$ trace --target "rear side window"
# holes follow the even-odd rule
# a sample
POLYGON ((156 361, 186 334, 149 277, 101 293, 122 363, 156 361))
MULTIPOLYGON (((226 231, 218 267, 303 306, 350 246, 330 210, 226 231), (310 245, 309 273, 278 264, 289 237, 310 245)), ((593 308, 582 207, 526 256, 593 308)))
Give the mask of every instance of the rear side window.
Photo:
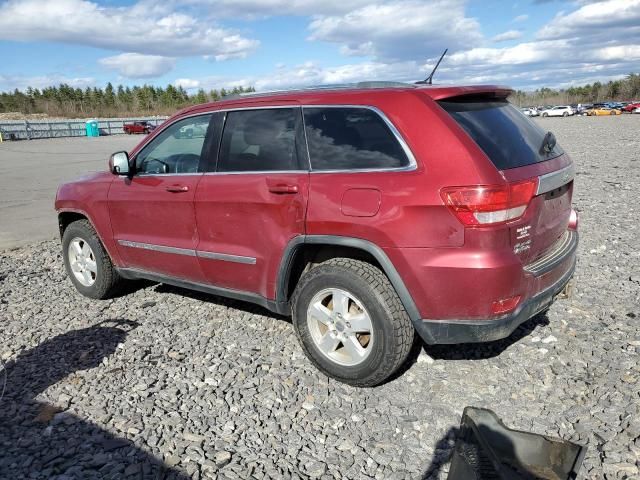
POLYGON ((331 108, 327 107, 304 107, 303 112, 312 170, 335 170, 397 168, 407 166, 409 161, 402 147, 389 127, 376 112, 366 108, 348 107, 331 108))
POLYGON ((300 169, 296 147, 296 123, 300 114, 298 108, 280 108, 278 109, 268 109, 233 111, 228 113, 224 128, 218 161, 217 171, 224 172, 265 171, 283 171, 300 169))
POLYGON ((470 99, 466 98, 459 100, 450 100, 438 102, 451 116, 471 137, 485 153, 499 170, 515 168, 548 160, 556 157, 564 153, 560 146, 556 144, 554 148, 549 148, 547 133, 505 100, 470 99))

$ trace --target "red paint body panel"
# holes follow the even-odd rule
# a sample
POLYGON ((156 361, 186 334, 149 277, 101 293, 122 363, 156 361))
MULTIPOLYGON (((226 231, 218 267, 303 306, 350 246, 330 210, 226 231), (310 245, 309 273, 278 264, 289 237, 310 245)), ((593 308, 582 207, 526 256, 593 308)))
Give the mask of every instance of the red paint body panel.
POLYGON ((275 173, 266 172, 258 174, 249 173, 205 175, 199 185, 195 197, 195 210, 199 236, 197 251, 256 258, 255 265, 215 259, 199 258, 206 281, 221 287, 257 293, 266 298, 275 298, 275 281, 279 264, 286 245, 293 238, 304 233, 304 224, 308 195, 309 172, 275 173), (284 193, 274 193, 270 190, 283 186, 295 186, 298 192, 284 193))
POLYGON ((109 188, 116 177, 109 172, 99 172, 84 176, 71 183, 62 184, 58 189, 55 202, 55 209, 59 212, 74 212, 85 216, 92 224, 115 265, 124 266, 113 238, 109 215, 107 199, 109 188))
POLYGON ((431 319, 490 319, 492 302, 521 294, 524 301, 551 284, 572 267, 575 254, 550 271, 537 277, 526 273, 523 265, 543 255, 570 226, 572 184, 555 198, 544 194, 532 199, 523 217, 506 224, 467 229, 443 203, 440 192, 443 187, 473 185, 497 185, 533 178, 564 168, 572 162, 567 155, 529 166, 499 171, 475 142, 435 101, 453 96, 478 94, 504 98, 512 91, 503 86, 415 88, 353 89, 302 91, 229 100, 187 108, 164 123, 132 150, 132 156, 173 122, 188 115, 227 109, 295 105, 363 105, 378 108, 392 122, 417 160, 413 169, 378 172, 307 172, 244 174, 210 174, 187 176, 116 178, 109 174, 62 186, 55 208, 87 211, 117 266, 134 266, 204 283, 248 292, 275 300, 279 268, 288 242, 300 235, 326 235, 359 238, 374 243, 386 253, 407 288, 422 318, 431 319), (255 264, 157 252, 116 246, 119 239, 255 259, 255 264), (531 247, 516 255, 518 228, 530 226, 531 247), (177 182, 189 186, 188 194, 169 194, 163 187, 177 182))
POLYGON ((160 252, 142 248, 133 248, 118 244, 119 239, 147 244, 194 250, 198 241, 193 200, 197 185, 203 174, 174 176, 153 175, 135 176, 131 179, 124 177, 119 177, 114 180, 109 191, 109 211, 114 238, 123 263, 128 267, 143 269, 193 281, 203 281, 204 277, 195 255, 185 255, 160 252), (166 187, 183 186, 189 189, 185 192, 169 192, 166 187))

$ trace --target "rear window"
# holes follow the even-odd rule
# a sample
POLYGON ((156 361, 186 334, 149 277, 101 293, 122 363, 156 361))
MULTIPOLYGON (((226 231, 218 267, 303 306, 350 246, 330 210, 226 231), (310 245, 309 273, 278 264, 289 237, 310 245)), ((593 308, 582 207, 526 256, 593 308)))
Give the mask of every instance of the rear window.
POLYGON ((466 98, 458 100, 450 100, 438 102, 451 116, 471 137, 485 153, 498 169, 502 170, 524 166, 552 159, 564 153, 558 143, 551 149, 547 141, 549 137, 545 131, 505 100, 470 99, 466 98))

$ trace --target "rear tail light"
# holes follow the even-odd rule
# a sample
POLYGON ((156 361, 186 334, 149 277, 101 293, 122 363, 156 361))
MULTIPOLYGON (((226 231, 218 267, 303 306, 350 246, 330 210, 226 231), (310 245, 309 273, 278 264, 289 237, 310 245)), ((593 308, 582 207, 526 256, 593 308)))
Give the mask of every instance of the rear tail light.
POLYGON ((524 214, 529 203, 535 194, 537 187, 537 178, 530 180, 502 185, 451 187, 441 189, 441 196, 444 202, 465 226, 478 226, 499 224, 519 218, 524 214))
POLYGON ((521 298, 520 295, 508 298, 492 302, 491 313, 495 315, 507 313, 513 311, 517 306, 521 298))

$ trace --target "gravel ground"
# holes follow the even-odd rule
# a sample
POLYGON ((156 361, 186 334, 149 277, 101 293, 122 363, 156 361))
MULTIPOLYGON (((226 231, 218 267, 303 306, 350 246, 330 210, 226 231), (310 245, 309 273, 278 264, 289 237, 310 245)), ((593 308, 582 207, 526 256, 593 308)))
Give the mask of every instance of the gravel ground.
MULTIPOLYGON (((93 301, 79 296, 65 277, 58 242, 40 243, 0 253, 0 354, 6 366, 6 390, 0 404, 0 478, 8 478, 367 478, 446 478, 447 461, 463 408, 468 405, 492 408, 511 427, 567 439, 588 446, 581 478, 640 479, 640 369, 639 364, 640 254, 636 245, 640 216, 637 205, 640 160, 639 116, 538 120, 553 132, 578 165, 575 203, 581 215, 581 241, 574 298, 556 301, 547 314, 525 324, 508 339, 487 345, 422 347, 406 370, 386 385, 373 389, 355 389, 329 380, 314 369, 298 348, 291 323, 250 305, 147 283, 133 285, 129 294, 110 301, 93 301)), ((0 394, 4 374, 0 370, 0 394)))

